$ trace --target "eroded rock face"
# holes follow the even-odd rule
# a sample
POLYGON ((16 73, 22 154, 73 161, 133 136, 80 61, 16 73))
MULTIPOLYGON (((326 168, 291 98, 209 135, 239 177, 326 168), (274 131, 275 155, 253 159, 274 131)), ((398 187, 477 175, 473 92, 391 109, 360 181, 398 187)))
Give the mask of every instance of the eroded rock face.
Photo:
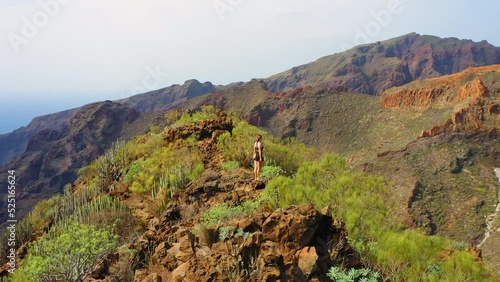
MULTIPOLYGON (((468 102, 473 102, 479 99, 486 97, 490 94, 490 89, 487 88, 480 77, 486 74, 500 72, 500 65, 494 65, 485 67, 471 68, 463 72, 451 75, 421 81, 417 81, 401 87, 396 87, 389 89, 382 94, 381 101, 382 105, 386 108, 396 110, 420 109, 455 106, 461 103, 468 102)), ((492 87, 492 91, 496 92, 497 87, 492 87)))
POLYGON ((311 206, 302 206, 298 211, 290 209, 275 212, 268 217, 262 226, 262 232, 265 240, 269 240, 277 243, 285 249, 295 249, 299 250, 310 244, 321 221, 321 215, 311 206))
POLYGON ((491 101, 478 101, 477 103, 471 104, 466 108, 460 110, 452 114, 452 116, 442 124, 434 127, 429 130, 423 130, 419 137, 419 138, 435 136, 447 132, 461 132, 470 133, 487 132, 492 133, 499 132, 500 118, 499 113, 493 109, 499 108, 499 104, 491 101))
POLYGON ((421 132, 419 138, 435 136, 447 132, 463 132, 467 133, 490 132, 498 132, 500 125, 500 105, 499 100, 496 96, 500 93, 500 87, 498 81, 500 70, 500 64, 484 67, 470 68, 463 72, 447 76, 414 82, 404 86, 392 88, 384 92, 381 98, 382 105, 386 108, 394 110, 409 110, 424 111, 430 109, 453 109, 453 114, 441 124, 436 125, 429 129, 421 132))

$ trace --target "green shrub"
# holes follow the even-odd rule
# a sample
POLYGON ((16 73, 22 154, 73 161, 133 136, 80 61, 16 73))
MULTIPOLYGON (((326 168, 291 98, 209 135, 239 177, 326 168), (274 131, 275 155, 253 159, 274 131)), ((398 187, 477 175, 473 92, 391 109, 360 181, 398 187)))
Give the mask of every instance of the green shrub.
POLYGON ((34 231, 42 231, 44 227, 48 225, 56 219, 57 212, 61 203, 63 199, 60 195, 56 195, 46 200, 41 201, 35 206, 30 215, 31 220, 34 231))
POLYGON ((118 141, 113 143, 109 149, 101 156, 95 161, 95 167, 98 178, 97 184, 104 190, 108 189, 110 184, 120 180, 121 176, 124 174, 124 170, 129 166, 129 162, 128 147, 126 143, 122 141, 118 141))
POLYGON ((350 236, 374 236, 373 232, 377 231, 382 222, 392 223, 390 219, 386 219, 388 213, 385 200, 387 192, 382 178, 352 173, 347 169, 345 160, 333 154, 324 156, 320 162, 308 162, 299 168, 294 178, 279 176, 269 181, 261 197, 273 208, 312 203, 319 208, 329 206, 334 215, 342 219, 346 224, 350 236))
POLYGON ((149 157, 135 161, 129 169, 125 177, 125 182, 130 184, 130 190, 134 193, 143 193, 152 191, 153 195, 157 195, 160 188, 159 183, 163 178, 163 183, 168 183, 168 189, 172 192, 178 189, 183 189, 188 183, 199 175, 204 169, 203 162, 200 151, 194 145, 196 141, 192 138, 187 140, 181 140, 176 144, 171 144, 167 147, 162 147, 152 152, 149 157))
POLYGON ((358 282, 356 281, 365 282, 376 282, 380 279, 380 274, 371 270, 367 269, 356 269, 352 268, 347 272, 343 271, 340 267, 333 267, 328 271, 327 276, 334 281, 339 282, 358 282))
POLYGON ((248 167, 252 164, 253 145, 257 134, 260 134, 266 136, 265 132, 243 121, 235 121, 236 126, 233 129, 231 134, 227 132, 219 136, 217 140, 218 147, 226 161, 237 161, 240 165, 248 167))
POLYGON ((278 176, 283 174, 285 172, 280 168, 282 167, 274 166, 263 166, 261 169, 261 173, 260 175, 262 180, 266 182, 278 176))
MULTIPOLYGON (((273 208, 312 203, 318 208, 329 207, 332 211, 333 216, 340 218, 348 230, 348 238, 351 246, 360 253, 363 265, 380 273, 386 281, 489 281, 492 277, 491 273, 481 264, 475 261, 471 254, 463 251, 451 251, 452 255, 443 259, 442 254, 450 251, 453 243, 434 236, 427 236, 419 231, 410 229, 404 230, 390 214, 388 208, 392 205, 386 201, 388 192, 381 178, 350 172, 347 168, 346 161, 338 156, 333 154, 323 156, 320 162, 309 162, 302 165, 293 178, 280 176, 270 180, 261 196, 261 201, 267 203, 273 208)), ((350 275, 361 281, 367 281, 353 272, 344 273, 337 269, 332 271, 338 281, 359 281, 357 280, 344 280, 350 275)))
POLYGON ((238 169, 240 167, 240 163, 236 161, 224 161, 221 166, 222 170, 228 171, 238 169))
POLYGON ((216 117, 215 109, 213 106, 209 105, 205 105, 201 107, 201 110, 193 113, 191 112, 187 112, 183 113, 181 117, 172 125, 172 127, 186 125, 184 124, 197 123, 200 122, 198 121, 210 119, 216 117))
POLYGON ((255 201, 246 201, 240 205, 232 207, 225 203, 220 203, 204 213, 203 220, 207 227, 214 227, 229 221, 233 219, 246 217, 254 214, 261 202, 255 201))
POLYGON ((82 224, 71 224, 58 236, 54 238, 49 238, 45 236, 31 244, 29 248, 27 258, 21 262, 21 272, 27 274, 30 280, 35 281, 82 281, 93 271, 96 264, 101 263, 102 259, 117 248, 117 237, 113 235, 108 231, 103 229, 98 229, 93 226, 82 224))
POLYGON ((281 141, 269 136, 266 140, 270 139, 271 142, 267 141, 264 143, 265 165, 278 166, 287 174, 293 174, 304 162, 313 160, 316 158, 316 154, 315 150, 301 143, 295 138, 287 138, 281 141))
POLYGON ((77 173, 78 177, 75 183, 89 183, 97 174, 95 163, 96 162, 92 162, 90 165, 80 168, 77 173))
POLYGON ((133 182, 134 178, 136 178, 138 174, 142 171, 144 161, 141 159, 135 161, 130 165, 129 169, 124 178, 124 182, 128 184, 134 183, 133 182))

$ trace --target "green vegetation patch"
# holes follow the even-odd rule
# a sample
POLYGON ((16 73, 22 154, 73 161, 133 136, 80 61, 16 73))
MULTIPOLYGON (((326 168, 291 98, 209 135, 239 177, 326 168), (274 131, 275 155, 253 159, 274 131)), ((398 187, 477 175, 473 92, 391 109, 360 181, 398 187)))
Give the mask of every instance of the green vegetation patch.
POLYGON ((339 281, 368 281, 376 271, 386 281, 488 281, 493 278, 492 273, 469 252, 452 248, 453 242, 434 236, 427 236, 420 231, 402 228, 390 214, 391 203, 387 201, 389 193, 382 178, 350 172, 344 159, 334 154, 324 155, 320 161, 304 163, 293 177, 280 176, 270 181, 262 195, 261 201, 275 208, 312 203, 318 208, 329 207, 333 215, 343 221, 348 231, 350 244, 360 253, 363 265, 374 272, 364 277, 357 271, 334 269, 328 274, 339 281))
POLYGON ((100 263, 105 257, 117 248, 118 241, 117 236, 104 229, 97 229, 95 226, 82 224, 71 224, 56 237, 52 238, 45 236, 31 244, 28 253, 27 258, 21 262, 21 266, 17 273, 13 276, 13 281, 83 281, 94 269, 96 263, 100 263))
POLYGON ((215 206, 206 212, 205 212, 203 216, 203 220, 207 227, 214 227, 222 224, 234 219, 242 218, 250 216, 256 212, 260 204, 260 201, 246 201, 240 205, 234 206, 230 206, 226 203, 221 203, 215 206))

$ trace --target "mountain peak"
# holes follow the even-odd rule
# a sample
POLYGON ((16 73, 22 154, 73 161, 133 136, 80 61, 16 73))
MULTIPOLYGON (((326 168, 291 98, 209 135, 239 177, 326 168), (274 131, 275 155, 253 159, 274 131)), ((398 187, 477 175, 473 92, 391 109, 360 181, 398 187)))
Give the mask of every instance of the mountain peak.
POLYGON ((346 51, 321 58, 314 62, 293 68, 289 70, 265 79, 271 90, 277 92, 294 89, 308 85, 332 88, 342 92, 351 92, 381 95, 385 90, 394 86, 399 86, 418 79, 430 78, 462 71, 469 67, 475 67, 500 63, 500 49, 484 41, 476 42, 454 38, 441 38, 434 36, 411 33, 384 41, 358 46, 346 51))

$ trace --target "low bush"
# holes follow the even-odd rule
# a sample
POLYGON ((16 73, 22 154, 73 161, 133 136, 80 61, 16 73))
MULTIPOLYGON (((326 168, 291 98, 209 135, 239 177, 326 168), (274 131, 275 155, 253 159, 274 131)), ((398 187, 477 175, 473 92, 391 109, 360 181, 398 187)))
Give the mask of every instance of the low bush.
POLYGON ((93 226, 82 224, 70 224, 59 236, 52 238, 45 236, 29 245, 27 258, 21 262, 21 267, 18 271, 25 275, 21 275, 22 279, 30 279, 27 281, 84 281, 87 276, 94 270, 96 264, 101 263, 103 258, 116 249, 117 245, 117 236, 113 235, 108 231, 104 229, 98 229, 93 226))
POLYGON ((222 170, 228 171, 238 169, 240 167, 240 163, 236 161, 224 161, 221 166, 222 170))
POLYGON ((263 166, 261 169, 261 174, 260 174, 262 181, 267 182, 272 179, 280 175, 284 174, 284 171, 280 168, 282 167, 274 166, 263 166))
MULTIPOLYGON (((202 106, 200 111, 194 112, 186 112, 182 114, 178 120, 173 123, 172 127, 181 126, 187 124, 193 123, 197 123, 202 120, 205 120, 210 119, 216 117, 215 109, 213 106, 209 105, 206 105, 202 106)), ((167 120, 173 116, 166 116, 167 120)), ((171 115, 175 116, 175 113, 171 115)))
POLYGON ((356 269, 352 268, 348 271, 344 271, 338 267, 332 267, 327 274, 328 278, 332 279, 333 281, 340 282, 375 282, 379 281, 380 275, 378 272, 375 272, 368 269, 356 269))
POLYGON ((55 221, 58 210, 61 204, 63 199, 60 195, 56 195, 46 200, 41 201, 35 206, 30 215, 31 220, 32 224, 34 230, 40 232, 47 226, 55 221))
POLYGON ((250 216, 255 213, 260 204, 258 201, 246 201, 240 205, 232 207, 225 203, 221 203, 212 208, 203 214, 203 219, 204 222, 207 227, 213 227, 218 226, 229 221, 233 219, 241 218, 250 216))
POLYGON ((189 181, 197 177, 204 169, 201 154, 194 144, 197 141, 189 139, 190 140, 181 140, 176 144, 171 144, 167 147, 162 147, 152 152, 150 156, 146 158, 136 160, 130 167, 126 174, 124 179, 130 186, 130 190, 134 193, 143 193, 152 191, 155 196, 161 187, 162 183, 166 184, 172 193, 175 189, 183 189, 189 181))

